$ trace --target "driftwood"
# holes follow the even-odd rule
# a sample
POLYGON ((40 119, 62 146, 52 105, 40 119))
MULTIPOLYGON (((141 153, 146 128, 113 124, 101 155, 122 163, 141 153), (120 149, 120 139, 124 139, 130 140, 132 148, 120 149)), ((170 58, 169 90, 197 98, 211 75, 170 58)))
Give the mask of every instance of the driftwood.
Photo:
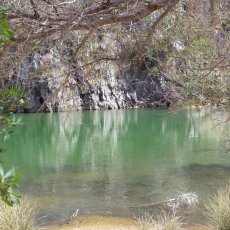
POLYGON ((159 205, 163 205, 170 202, 174 202, 178 199, 176 198, 171 198, 173 199, 169 199, 164 201, 154 203, 146 204, 139 206, 133 206, 130 208, 141 208, 154 206, 159 205))
POLYGON ((173 210, 174 211, 178 209, 183 205, 186 205, 193 206, 198 203, 198 196, 195 194, 197 193, 184 193, 184 194, 177 196, 177 197, 166 200, 159 202, 154 203, 146 204, 139 206, 133 206, 130 208, 138 208, 155 207, 162 206, 167 207, 173 210))
POLYGON ((79 209, 75 209, 77 210, 73 212, 73 213, 66 221, 67 224, 73 219, 77 217, 78 215, 79 209))

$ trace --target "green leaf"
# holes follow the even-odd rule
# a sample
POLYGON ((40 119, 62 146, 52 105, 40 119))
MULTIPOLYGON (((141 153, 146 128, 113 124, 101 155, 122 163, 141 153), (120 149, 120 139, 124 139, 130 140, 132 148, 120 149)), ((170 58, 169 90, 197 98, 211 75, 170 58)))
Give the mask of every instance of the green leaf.
POLYGON ((9 135, 7 134, 6 133, 3 139, 4 143, 5 142, 9 139, 9 135))
POLYGON ((12 207, 13 205, 13 203, 6 199, 3 199, 2 197, 2 201, 8 205, 12 207))
POLYGON ((8 30, 9 28, 9 24, 8 19, 7 21, 6 19, 2 21, 1 25, 3 29, 8 30))
POLYGON ((13 178, 15 174, 15 171, 13 167, 12 169, 8 171, 5 175, 5 178, 13 178))
POLYGON ((20 179, 20 175, 16 173, 15 172, 14 179, 15 183, 16 182, 20 179))
POLYGON ((4 175, 4 170, 2 166, 0 166, 0 177, 2 177, 3 179, 4 175))

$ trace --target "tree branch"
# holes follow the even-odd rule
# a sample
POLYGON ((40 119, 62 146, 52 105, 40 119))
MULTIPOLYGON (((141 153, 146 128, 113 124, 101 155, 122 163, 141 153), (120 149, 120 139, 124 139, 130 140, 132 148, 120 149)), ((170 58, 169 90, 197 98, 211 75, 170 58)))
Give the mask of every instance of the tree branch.
MULTIPOLYGON (((39 20, 47 21, 48 23, 52 22, 56 22, 55 28, 51 28, 39 27, 35 28, 35 32, 28 36, 18 36, 13 39, 15 43, 20 43, 24 42, 28 40, 33 40, 40 39, 51 36, 58 32, 62 32, 67 30, 70 28, 73 30, 88 30, 114 24, 121 24, 131 22, 135 22, 140 20, 146 17, 155 11, 164 7, 168 3, 172 1, 168 0, 156 0, 154 1, 140 1, 134 9, 128 10, 122 10, 122 12, 110 12, 112 13, 108 15, 101 12, 101 6, 93 10, 86 10, 80 14, 76 15, 76 11, 67 15, 56 15, 56 17, 52 17, 49 15, 40 17, 39 20), (83 20, 76 23, 81 16, 83 20), (94 15, 91 15, 93 11, 94 15)), ((21 13, 9 13, 9 19, 12 20, 17 18, 25 17, 25 19, 31 19, 36 21, 38 20, 36 15, 33 15, 21 13)), ((112 10, 114 6, 118 7, 117 11, 118 11, 119 7, 126 1, 120 1, 119 3, 109 4, 106 8, 112 10)), ((135 1, 130 0, 129 3, 133 3, 135 1)))
POLYGON ((37 21, 40 17, 39 13, 38 12, 38 8, 34 1, 35 0, 30 0, 30 2, 34 12, 34 16, 36 20, 37 18, 37 21))

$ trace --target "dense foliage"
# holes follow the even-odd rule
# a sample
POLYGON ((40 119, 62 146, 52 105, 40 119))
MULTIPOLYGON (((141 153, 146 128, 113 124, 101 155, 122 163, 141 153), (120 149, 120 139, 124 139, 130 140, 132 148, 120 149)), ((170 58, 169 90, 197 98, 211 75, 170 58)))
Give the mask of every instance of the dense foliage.
POLYGON ((15 172, 14 169, 12 169, 5 173, 2 166, 0 166, 0 200, 11 206, 14 204, 17 204, 19 201, 19 196, 12 190, 18 187, 16 183, 19 177, 18 176, 15 172))
MULTIPOLYGON (((24 91, 21 89, 11 88, 13 89, 4 90, 0 89, 0 148, 0 154, 5 152, 4 146, 4 142, 6 142, 14 131, 15 127, 20 123, 20 119, 15 119, 11 113, 20 106, 23 106, 25 103, 23 99, 24 91)), ((17 187, 16 183, 19 177, 18 176, 13 169, 12 169, 5 173, 3 167, 0 162, 0 200, 11 206, 14 204, 19 202, 19 196, 13 191, 17 187)))
POLYGON ((9 22, 7 17, 8 9, 2 8, 0 8, 0 47, 4 45, 5 44, 13 44, 12 40, 11 39, 14 35, 14 34, 10 28, 9 22))
MULTIPOLYGON (((25 103, 23 99, 24 91, 19 88, 12 87, 12 88, 4 90, 0 88, 0 140, 1 144, 0 153, 2 153, 5 151, 3 147, 4 143, 9 137, 13 132, 13 127, 20 123, 20 121, 13 118, 9 115, 18 107, 24 105, 25 103)), ((16 183, 19 177, 15 172, 13 168, 5 173, 3 167, 0 163, 0 200, 10 206, 19 202, 19 196, 13 190, 18 187, 16 183)), ((7 18, 7 14, 8 10, 0 7, 0 46, 3 46, 5 44, 13 44, 13 42, 9 39, 14 35, 10 28, 8 19, 7 18)))
MULTIPOLYGON (((15 126, 19 124, 20 124, 20 119, 16 119, 9 114, 16 109, 19 105, 23 105, 24 104, 22 100, 23 91, 21 90, 13 89, 9 89, 5 91, 1 89, 0 90, 0 153, 4 153, 5 151, 4 146, 4 142, 6 142, 10 136, 14 131, 15 126)), ((19 202, 19 196, 13 191, 17 187, 16 183, 19 177, 18 176, 15 172, 14 169, 9 170, 8 172, 4 172, 4 170, 2 165, 0 162, 0 200, 11 206, 14 204, 19 202)))

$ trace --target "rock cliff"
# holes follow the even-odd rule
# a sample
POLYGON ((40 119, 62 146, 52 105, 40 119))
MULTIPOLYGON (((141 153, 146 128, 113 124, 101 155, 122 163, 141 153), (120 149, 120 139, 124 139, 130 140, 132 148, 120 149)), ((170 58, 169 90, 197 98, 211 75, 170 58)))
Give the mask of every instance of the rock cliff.
MULTIPOLYGON (((26 90, 26 96, 29 100, 29 105, 25 112, 46 112, 69 111, 131 108, 142 107, 168 107, 175 102, 175 94, 168 78, 164 75, 162 70, 156 66, 156 63, 149 63, 151 69, 153 67, 157 70, 153 73, 147 69, 146 65, 138 68, 123 65, 113 61, 100 62, 92 67, 90 74, 79 66, 86 64, 78 57, 74 57, 72 49, 73 45, 66 43, 65 46, 60 48, 57 43, 47 43, 44 48, 24 58, 21 63, 19 70, 15 74, 15 82, 21 84, 26 90)), ((104 53, 108 52, 112 53, 120 52, 117 47, 112 41, 99 39, 89 47, 84 55, 90 58, 94 62, 94 56, 100 54, 102 49, 104 53)), ((148 63, 148 59, 145 64, 148 63)))
POLYGON ((89 110, 112 109, 118 109, 144 107, 169 107, 171 103, 170 99, 172 94, 163 75, 153 75, 144 70, 135 71, 131 69, 122 70, 114 63, 106 66, 104 76, 92 78, 87 78, 87 76, 80 74, 78 69, 71 67, 72 71, 69 73, 70 64, 56 57, 52 51, 44 54, 37 53, 28 57, 24 60, 18 73, 17 81, 20 81, 26 90, 26 97, 29 98, 29 107, 24 111, 31 112, 46 112, 69 111, 89 110), (50 67, 46 68, 47 64, 50 67))

